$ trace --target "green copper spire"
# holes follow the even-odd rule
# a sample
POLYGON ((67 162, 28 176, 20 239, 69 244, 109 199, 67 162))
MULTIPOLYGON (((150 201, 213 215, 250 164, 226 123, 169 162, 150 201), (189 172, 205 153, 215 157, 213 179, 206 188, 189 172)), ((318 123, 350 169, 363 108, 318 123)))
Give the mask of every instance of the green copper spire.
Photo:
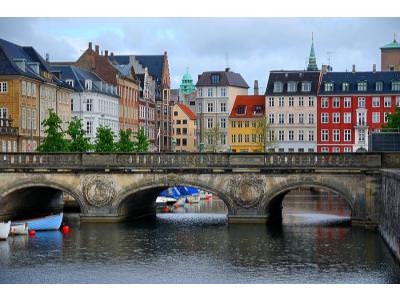
POLYGON ((381 47, 381 49, 399 49, 400 47, 400 43, 397 42, 396 37, 396 33, 394 33, 394 37, 393 42, 385 45, 386 46, 381 47))
POLYGON ((186 73, 183 75, 180 86, 180 94, 185 95, 191 94, 195 91, 195 87, 191 76, 189 73, 188 69, 187 67, 186 73))
POLYGON ((309 60, 307 68, 307 71, 318 71, 318 67, 316 63, 316 58, 314 49, 313 38, 313 32, 312 35, 312 41, 310 53, 309 60))

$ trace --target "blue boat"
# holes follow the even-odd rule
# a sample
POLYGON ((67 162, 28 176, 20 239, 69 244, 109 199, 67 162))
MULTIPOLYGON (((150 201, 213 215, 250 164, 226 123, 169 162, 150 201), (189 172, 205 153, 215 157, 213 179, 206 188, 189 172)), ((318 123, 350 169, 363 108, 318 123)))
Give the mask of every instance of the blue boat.
POLYGON ((63 218, 63 214, 61 211, 61 213, 44 217, 14 222, 11 224, 16 225, 26 223, 28 224, 28 229, 31 230, 39 231, 50 230, 58 230, 60 227, 62 223, 63 218))

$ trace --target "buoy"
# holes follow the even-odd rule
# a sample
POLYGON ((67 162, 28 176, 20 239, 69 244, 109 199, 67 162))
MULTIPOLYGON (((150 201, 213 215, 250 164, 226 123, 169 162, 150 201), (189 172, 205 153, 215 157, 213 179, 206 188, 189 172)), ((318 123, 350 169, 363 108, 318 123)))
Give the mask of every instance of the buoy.
POLYGON ((169 212, 169 209, 166 205, 163 209, 163 212, 169 212))
POLYGON ((33 237, 34 236, 36 235, 36 231, 34 230, 29 230, 28 232, 29 236, 33 237))
POLYGON ((63 226, 62 226, 61 230, 63 234, 65 234, 69 233, 70 229, 69 226, 65 225, 63 226))

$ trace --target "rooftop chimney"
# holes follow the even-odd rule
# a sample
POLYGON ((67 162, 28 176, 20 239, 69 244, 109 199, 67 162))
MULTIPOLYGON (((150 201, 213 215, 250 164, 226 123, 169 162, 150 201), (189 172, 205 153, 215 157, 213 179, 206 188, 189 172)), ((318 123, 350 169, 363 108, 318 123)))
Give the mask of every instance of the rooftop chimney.
POLYGON ((99 45, 95 45, 95 50, 96 54, 99 54, 99 45))
POLYGON ((110 54, 111 57, 114 57, 114 53, 112 51, 110 54))
POLYGON ((355 73, 356 72, 355 65, 354 63, 352 66, 352 72, 355 73))
POLYGON ((49 63, 50 59, 49 53, 46 53, 45 56, 46 62, 49 63))
POLYGON ((108 50, 105 50, 105 56, 108 57, 108 50))
POLYGON ((373 64, 373 71, 375 74, 376 70, 376 64, 373 64))
POLYGON ((259 95, 259 93, 258 80, 255 80, 254 83, 254 95, 257 96, 259 95))
POLYGON ((89 42, 88 48, 91 50, 92 50, 92 42, 89 42))
POLYGON ((230 68, 228 66, 226 69, 225 67, 225 72, 229 72, 230 70, 230 68))

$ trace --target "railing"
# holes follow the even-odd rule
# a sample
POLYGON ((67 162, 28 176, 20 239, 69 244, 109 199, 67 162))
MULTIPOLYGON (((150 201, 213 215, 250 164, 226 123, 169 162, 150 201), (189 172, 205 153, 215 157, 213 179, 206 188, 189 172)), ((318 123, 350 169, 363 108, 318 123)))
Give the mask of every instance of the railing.
POLYGON ((171 170, 211 170, 220 169, 224 170, 237 169, 282 170, 301 169, 368 169, 391 168, 400 168, 400 153, 280 153, 122 153, 118 154, 98 153, 48 153, 44 154, 34 153, 0 153, 0 170, 10 169, 14 170, 19 169, 40 171, 41 170, 79 170, 83 171, 94 170, 119 170, 123 171, 150 170, 166 171, 171 170))

